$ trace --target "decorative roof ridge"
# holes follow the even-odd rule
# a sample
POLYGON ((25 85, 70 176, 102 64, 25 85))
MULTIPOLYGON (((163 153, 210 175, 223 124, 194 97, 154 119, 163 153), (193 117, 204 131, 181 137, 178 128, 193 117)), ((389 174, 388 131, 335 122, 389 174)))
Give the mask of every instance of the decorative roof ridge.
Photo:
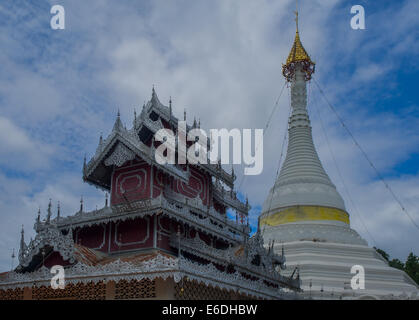
POLYGON ((41 251, 41 249, 47 245, 51 246, 56 251, 60 253, 64 260, 69 260, 71 264, 74 260, 74 242, 70 233, 63 235, 56 225, 48 223, 43 223, 39 228, 35 237, 28 245, 23 248, 24 250, 19 252, 19 267, 27 267, 35 256, 41 251))
MULTIPOLYGON (((274 253, 273 250, 267 250, 263 245, 263 238, 261 242, 259 238, 255 241, 251 241, 249 238, 244 244, 237 244, 224 249, 218 249, 208 245, 201 239, 197 233, 195 237, 191 238, 182 238, 181 243, 181 247, 191 250, 203 258, 212 258, 219 262, 220 260, 224 261, 223 265, 232 264, 266 279, 277 281, 280 279, 280 273, 275 270, 274 266, 279 264, 283 270, 285 267, 285 256, 274 253), (261 261, 259 266, 252 264, 252 259, 259 254, 261 261), (240 254, 236 253, 241 250, 240 254)), ((172 235, 171 242, 175 247, 178 245, 178 238, 176 235, 172 235)))
POLYGON ((62 229, 74 228, 80 226, 89 226, 102 224, 103 222, 118 221, 122 221, 139 217, 149 216, 157 213, 161 213, 179 221, 182 221, 194 226, 201 231, 216 235, 224 239, 237 241, 236 236, 242 237, 244 233, 250 232, 249 226, 238 224, 232 219, 225 219, 218 217, 219 214, 212 208, 208 211, 207 207, 199 207, 194 205, 192 200, 185 203, 175 199, 167 198, 161 194, 161 195, 155 198, 136 201, 129 204, 132 209, 127 211, 126 204, 115 205, 111 207, 109 211, 100 210, 85 213, 77 215, 77 214, 61 218, 57 226, 62 229), (192 211, 202 213, 203 218, 196 217, 190 213, 192 211), (218 224, 226 223, 221 228, 218 224), (216 225, 210 221, 218 221, 216 225))
POLYGON ((107 139, 104 144, 103 148, 96 158, 93 157, 88 163, 85 170, 84 175, 85 182, 90 174, 97 166, 108 154, 116 143, 121 143, 130 150, 135 153, 135 155, 142 157, 147 163, 152 163, 159 168, 164 171, 184 181, 187 181, 188 177, 187 173, 179 169, 174 166, 166 166, 158 164, 155 159, 153 154, 150 153, 153 151, 138 138, 131 135, 127 134, 127 132, 114 132, 114 134, 110 140, 107 139))

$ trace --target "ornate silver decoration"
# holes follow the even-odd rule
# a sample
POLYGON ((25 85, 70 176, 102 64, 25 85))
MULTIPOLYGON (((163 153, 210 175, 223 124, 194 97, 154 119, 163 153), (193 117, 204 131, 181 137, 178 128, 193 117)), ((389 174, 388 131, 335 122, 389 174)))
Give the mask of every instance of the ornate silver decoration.
POLYGON ((135 157, 135 153, 130 150, 122 144, 120 142, 116 147, 112 154, 104 161, 105 165, 108 166, 114 165, 118 167, 122 166, 122 165, 128 161, 133 160, 135 157))
MULTIPOLYGON (((119 117, 117 116, 118 130, 113 130, 105 140, 100 140, 97 150, 94 156, 85 166, 83 172, 84 178, 90 183, 87 178, 89 177, 116 143, 122 143, 126 145, 129 150, 140 157, 148 163, 154 165, 165 172, 188 183, 189 173, 179 169, 175 165, 161 166, 156 162, 151 148, 146 145, 139 139, 138 134, 142 127, 147 127, 154 133, 158 130, 164 127, 161 122, 161 118, 177 126, 178 119, 171 114, 168 107, 161 104, 156 95, 153 101, 149 101, 137 119, 133 127, 129 131, 120 125, 119 117), (153 111, 158 114, 159 118, 155 123, 148 117, 153 111)), ((215 164, 203 164, 199 167, 210 174, 220 179, 230 187, 233 187, 235 176, 228 173, 222 168, 217 169, 215 164)), ((191 127, 187 125, 189 131, 191 127)))
POLYGON ((46 246, 53 247, 54 251, 59 252, 64 260, 69 260, 70 264, 74 262, 74 242, 70 231, 67 235, 63 235, 59 229, 55 225, 46 224, 39 230, 35 237, 24 250, 19 252, 19 261, 21 266, 25 267, 29 265, 35 255, 36 255, 46 246))
MULTIPOLYGON (((298 298, 297 294, 292 292, 288 293, 283 290, 273 288, 265 285, 263 280, 253 281, 247 279, 237 272, 233 274, 229 274, 220 271, 212 264, 204 265, 193 262, 182 257, 180 259, 164 256, 160 254, 147 261, 137 262, 125 262, 118 260, 104 265, 90 266, 80 262, 66 269, 66 283, 83 283, 104 281, 137 280, 148 279, 153 280, 157 278, 165 279, 172 277, 175 282, 179 282, 185 277, 189 280, 195 280, 204 284, 245 294, 267 299, 283 299, 298 298)), ((36 286, 49 285, 51 280, 51 274, 47 267, 42 267, 36 271, 31 273, 23 273, 9 272, 6 278, 0 279, 0 289, 17 288, 21 288, 29 286, 36 286)))
MULTIPOLYGON (((242 247, 240 246, 230 247, 226 249, 217 249, 208 245, 202 241, 197 233, 195 237, 191 239, 181 238, 181 248, 198 256, 224 266, 232 265, 241 272, 249 273, 257 276, 267 281, 276 282, 280 282, 290 287, 294 287, 298 286, 298 281, 281 276, 276 269, 276 265, 285 266, 285 257, 275 254, 271 251, 266 250, 263 246, 263 240, 261 236, 257 234, 253 237, 242 247), (260 265, 258 266, 252 263, 253 259, 257 256, 260 256, 260 265), (241 249, 245 250, 241 256, 236 253, 241 249)), ((171 239, 171 246, 178 247, 179 239, 174 235, 171 239)))
POLYGON ((236 242, 241 240, 250 231, 248 226, 236 223, 235 221, 223 219, 220 215, 213 207, 209 208, 198 201, 189 203, 186 197, 178 196, 174 200, 162 195, 161 196, 152 199, 142 200, 128 204, 124 204, 111 207, 105 207, 100 210, 84 213, 80 213, 76 215, 67 217, 63 217, 57 222, 53 220, 54 223, 58 223, 58 227, 61 228, 88 226, 111 222, 122 221, 139 217, 149 216, 159 212, 176 220, 187 223, 195 227, 196 229, 206 233, 210 232, 220 238, 236 242), (190 212, 192 211, 200 215, 194 215, 190 212))
POLYGON ((259 297, 267 299, 288 299, 292 298, 295 299, 299 296, 294 292, 290 292, 288 293, 281 289, 277 289, 266 285, 262 279, 255 281, 250 280, 245 278, 237 271, 231 274, 220 271, 211 263, 205 265, 193 262, 182 257, 179 262, 179 268, 182 273, 184 273, 188 280, 194 280, 207 286, 209 285, 223 289, 232 290, 240 293, 259 297))
POLYGON ((248 215, 248 211, 250 210, 250 206, 246 206, 246 204, 241 202, 237 197, 236 192, 229 192, 225 190, 224 189, 219 181, 216 182, 218 183, 212 184, 213 189, 213 195, 215 199, 222 202, 227 204, 238 211, 246 215, 248 215))
MULTIPOLYGON (((161 278, 166 279, 175 275, 178 271, 178 264, 176 258, 172 258, 158 254, 157 256, 147 261, 137 262, 124 262, 119 259, 108 264, 93 266, 87 265, 80 262, 70 267, 65 269, 66 277, 66 283, 89 282, 96 282, 104 280, 109 281, 129 280, 136 279, 136 280, 161 278)), ((0 280, 0 289, 22 287, 35 285, 36 286, 49 285, 52 276, 48 268, 43 266, 36 271, 29 273, 23 273, 9 272, 7 278, 0 280)))

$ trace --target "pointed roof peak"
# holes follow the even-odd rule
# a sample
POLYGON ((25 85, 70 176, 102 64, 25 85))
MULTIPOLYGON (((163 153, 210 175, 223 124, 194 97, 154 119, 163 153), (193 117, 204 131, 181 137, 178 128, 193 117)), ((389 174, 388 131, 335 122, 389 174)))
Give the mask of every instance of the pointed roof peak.
POLYGON ((120 109, 118 108, 117 116, 114 124, 113 131, 117 131, 116 132, 120 131, 123 127, 120 117, 120 109))
POLYGON ((152 100, 154 97, 158 97, 157 96, 154 85, 153 83, 152 88, 152 100))
POLYGON ((153 84, 152 90, 152 94, 151 101, 152 105, 156 106, 161 104, 159 100, 156 92, 155 89, 155 88, 153 84))

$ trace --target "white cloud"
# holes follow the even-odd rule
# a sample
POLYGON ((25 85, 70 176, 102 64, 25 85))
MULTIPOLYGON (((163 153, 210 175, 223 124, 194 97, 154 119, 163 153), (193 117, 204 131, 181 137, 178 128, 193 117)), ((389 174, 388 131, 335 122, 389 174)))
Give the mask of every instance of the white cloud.
POLYGON ((0 165, 8 168, 26 171, 40 168, 44 168, 48 166, 49 161, 48 157, 52 154, 53 150, 51 147, 41 143, 40 142, 30 138, 25 131, 17 126, 9 119, 0 116, 0 165))

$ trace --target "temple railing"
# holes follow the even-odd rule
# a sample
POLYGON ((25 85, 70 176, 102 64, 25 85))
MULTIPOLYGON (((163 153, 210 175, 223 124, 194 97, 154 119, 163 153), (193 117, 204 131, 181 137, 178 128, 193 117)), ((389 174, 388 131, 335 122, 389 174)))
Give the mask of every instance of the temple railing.
POLYGON ((221 202, 223 202, 227 204, 234 209, 247 216, 250 208, 251 207, 247 205, 239 200, 235 191, 231 190, 229 191, 224 189, 222 185, 219 183, 212 184, 213 190, 213 194, 216 199, 221 202))
MULTIPOLYGON (((230 274, 219 270, 211 263, 206 265, 194 262, 181 256, 177 258, 165 256, 158 254, 153 258, 145 261, 135 262, 125 262, 118 259, 112 262, 101 265, 89 265, 79 262, 66 268, 66 284, 73 283, 104 282, 113 281, 117 282, 123 280, 137 280, 148 279, 153 280, 157 278, 167 279, 170 277, 177 283, 181 282, 185 277, 188 280, 195 280, 200 283, 253 296, 270 299, 294 299, 302 297, 293 292, 286 292, 283 287, 275 288, 266 285, 262 279, 256 280, 251 280, 244 277, 239 272, 231 273, 230 274)), ((22 273, 10 272, 4 275, 0 276, 0 289, 8 289, 30 287, 48 286, 51 281, 51 274, 49 269, 44 266, 35 271, 22 273)))
POLYGON ((261 245, 251 241, 246 243, 241 247, 231 247, 224 249, 218 249, 208 245, 197 236, 194 238, 186 238, 173 235, 170 239, 171 246, 179 249, 179 243, 181 250, 189 252, 199 257, 212 261, 225 267, 229 265, 233 265, 235 269, 241 272, 256 276, 268 282, 279 283, 292 289, 299 290, 299 284, 298 280, 283 276, 277 271, 275 267, 285 263, 285 258, 265 249, 257 246, 261 245), (259 266, 253 264, 252 261, 256 255, 260 256, 261 262, 259 266), (241 255, 236 252, 242 249, 244 253, 241 255))
POLYGON ((215 222, 219 223, 228 227, 241 234, 245 233, 247 234, 251 231, 249 226, 235 221, 228 218, 227 215, 222 215, 218 212, 211 206, 204 205, 199 197, 193 198, 192 199, 166 189, 164 192, 165 198, 170 201, 175 201, 182 205, 185 205, 196 211, 202 215, 211 217, 215 222))
POLYGON ((60 229, 73 228, 83 226, 87 226, 96 225, 113 221, 131 219, 159 213, 165 214, 173 218, 193 225, 203 232, 210 233, 227 240, 239 241, 250 232, 249 226, 237 223, 227 218, 222 218, 220 214, 212 208, 203 205, 199 198, 191 199, 184 197, 169 198, 173 194, 168 194, 151 199, 147 199, 114 206, 88 212, 79 212, 72 216, 52 219, 51 223, 57 225, 60 229))
POLYGON ((289 292, 285 292, 283 286, 278 282, 278 288, 269 286, 265 283, 263 278, 259 278, 258 280, 251 280, 246 278, 239 272, 229 273, 218 270, 212 263, 204 264, 194 262, 181 256, 179 260, 179 270, 186 275, 189 280, 195 280, 203 283, 207 285, 216 285, 228 290, 232 290, 246 293, 247 294, 256 294, 257 297, 261 295, 271 299, 273 298, 278 299, 290 297, 297 298, 295 291, 299 291, 299 285, 295 286, 295 282, 291 281, 286 285, 286 289, 290 289, 294 291, 293 293, 289 292))

